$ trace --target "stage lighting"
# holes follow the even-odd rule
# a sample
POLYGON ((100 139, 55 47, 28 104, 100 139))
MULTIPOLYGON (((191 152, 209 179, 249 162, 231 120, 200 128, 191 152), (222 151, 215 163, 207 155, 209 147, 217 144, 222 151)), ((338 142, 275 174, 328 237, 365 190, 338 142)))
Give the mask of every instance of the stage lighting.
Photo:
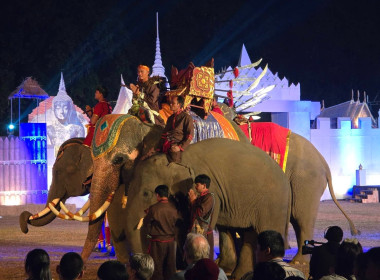
POLYGON ((9 130, 14 130, 15 126, 13 124, 9 124, 8 127, 9 130))

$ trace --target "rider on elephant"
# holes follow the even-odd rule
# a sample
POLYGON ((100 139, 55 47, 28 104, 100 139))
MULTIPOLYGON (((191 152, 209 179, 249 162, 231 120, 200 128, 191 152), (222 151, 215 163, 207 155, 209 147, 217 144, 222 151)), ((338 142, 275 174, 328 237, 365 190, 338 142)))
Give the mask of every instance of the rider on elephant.
POLYGON ((191 188, 188 193, 191 206, 191 216, 192 226, 191 231, 204 235, 207 239, 210 246, 210 253, 209 258, 213 260, 214 250, 213 230, 210 224, 212 216, 215 203, 214 196, 213 194, 209 192, 209 188, 211 181, 210 177, 204 174, 200 174, 195 179, 195 188, 199 195, 198 197, 191 188))
POLYGON ((139 65, 137 69, 138 81, 136 85, 131 82, 130 87, 133 93, 133 97, 132 106, 129 111, 129 114, 139 117, 143 122, 147 122, 154 123, 161 126, 165 126, 164 121, 161 117, 159 113, 159 103, 160 91, 157 84, 161 83, 153 78, 149 78, 149 67, 144 65, 139 65))
POLYGON ((184 102, 184 98, 181 96, 176 96, 171 99, 170 105, 170 109, 174 112, 168 119, 165 127, 162 134, 160 141, 158 145, 158 150, 166 153, 168 158, 169 162, 173 162, 180 163, 181 161, 182 153, 190 143, 194 136, 194 126, 192 117, 187 113, 183 110, 184 102))
POLYGON ((95 130, 95 126, 98 120, 102 117, 106 115, 111 113, 112 109, 110 105, 107 101, 106 99, 108 94, 108 92, 106 88, 102 86, 98 86, 96 89, 95 94, 95 98, 98 102, 95 106, 93 110, 87 105, 86 106, 86 112, 90 118, 90 122, 88 132, 86 137, 83 143, 83 145, 90 147, 94 134, 95 130))

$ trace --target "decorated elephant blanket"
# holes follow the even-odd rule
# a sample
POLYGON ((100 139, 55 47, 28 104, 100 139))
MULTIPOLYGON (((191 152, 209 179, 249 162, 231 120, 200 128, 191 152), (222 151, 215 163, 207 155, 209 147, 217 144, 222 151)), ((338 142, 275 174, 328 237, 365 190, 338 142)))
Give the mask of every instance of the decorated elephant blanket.
POLYGON ((203 119, 194 113, 190 111, 190 115, 192 116, 194 123, 194 135, 193 139, 191 143, 194 143, 211 138, 226 138, 235 140, 239 141, 239 138, 234 128, 228 120, 218 113, 210 112, 206 120, 203 119))
MULTIPOLYGON (((95 159, 100 157, 111 150, 116 144, 119 138, 120 132, 123 125, 126 121, 132 118, 137 118, 133 116, 125 114, 110 114, 98 121, 95 128, 94 137, 91 145, 93 158, 95 159)), ((210 138, 227 138, 239 141, 239 137, 231 123, 220 114, 211 112, 206 120, 204 120, 191 111, 190 113, 194 122, 194 137, 192 143, 198 142, 210 138)))
POLYGON ((120 134, 121 129, 123 125, 128 119, 133 118, 137 118, 127 114, 111 114, 106 117, 101 118, 96 124, 94 135, 91 146, 92 148, 92 155, 94 159, 98 158, 112 149, 116 144, 120 134))
POLYGON ((251 122, 247 124, 240 125, 240 127, 246 135, 251 141, 252 144, 266 152, 269 155, 278 163, 285 173, 286 168, 286 164, 288 155, 289 145, 290 130, 274 123, 259 123, 251 122))

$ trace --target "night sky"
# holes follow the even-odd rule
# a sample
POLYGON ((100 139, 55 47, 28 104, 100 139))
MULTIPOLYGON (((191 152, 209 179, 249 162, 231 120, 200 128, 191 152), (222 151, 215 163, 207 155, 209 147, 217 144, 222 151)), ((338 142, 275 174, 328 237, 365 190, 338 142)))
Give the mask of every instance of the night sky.
MULTIPOLYGON (((93 93, 96 85, 103 84, 110 89, 110 100, 116 100, 120 85, 120 73, 127 83, 135 81, 137 64, 153 65, 155 50, 155 12, 159 11, 161 50, 163 62, 169 77, 171 64, 183 69, 191 60, 198 66, 214 57, 216 71, 225 66, 236 66, 243 42, 253 62, 263 57, 263 64, 268 63, 272 73, 278 72, 280 77, 285 76, 291 83, 301 83, 301 99, 306 100, 320 101, 324 98, 326 107, 349 100, 351 96, 351 89, 367 92, 371 101, 380 100, 380 30, 380 4, 376 1, 316 1, 312 0, 288 1, 244 1, 240 0, 222 1, 207 0, 201 1, 125 1, 76 0, 58 1, 27 0, 23 1, 8 1, 0 8, 0 97, 0 135, 6 135, 5 127, 10 120, 10 104, 7 97, 26 77, 33 76, 49 95, 57 95, 60 71, 63 71, 68 93, 81 108, 86 104, 94 105, 93 93)), ((24 100, 21 105, 24 117, 35 107, 35 102, 24 100)), ((376 118, 378 106, 373 108, 376 118)))

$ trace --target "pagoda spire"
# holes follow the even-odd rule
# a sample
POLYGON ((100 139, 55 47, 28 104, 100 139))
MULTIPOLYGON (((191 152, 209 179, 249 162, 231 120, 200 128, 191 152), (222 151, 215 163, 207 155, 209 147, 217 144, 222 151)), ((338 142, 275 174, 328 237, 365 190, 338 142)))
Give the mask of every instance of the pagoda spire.
POLYGON ((63 76, 63 74, 61 71, 61 77, 59 87, 59 91, 63 91, 66 92, 65 84, 63 76))
POLYGON ((244 44, 243 44, 239 60, 238 65, 239 67, 251 64, 252 63, 250 59, 244 44))
POLYGON ((165 69, 162 63, 160 48, 159 32, 158 21, 158 11, 156 14, 156 31, 157 35, 156 40, 156 50, 154 64, 152 67, 152 72, 151 77, 154 76, 159 76, 166 79, 167 81, 167 77, 165 75, 165 69))

